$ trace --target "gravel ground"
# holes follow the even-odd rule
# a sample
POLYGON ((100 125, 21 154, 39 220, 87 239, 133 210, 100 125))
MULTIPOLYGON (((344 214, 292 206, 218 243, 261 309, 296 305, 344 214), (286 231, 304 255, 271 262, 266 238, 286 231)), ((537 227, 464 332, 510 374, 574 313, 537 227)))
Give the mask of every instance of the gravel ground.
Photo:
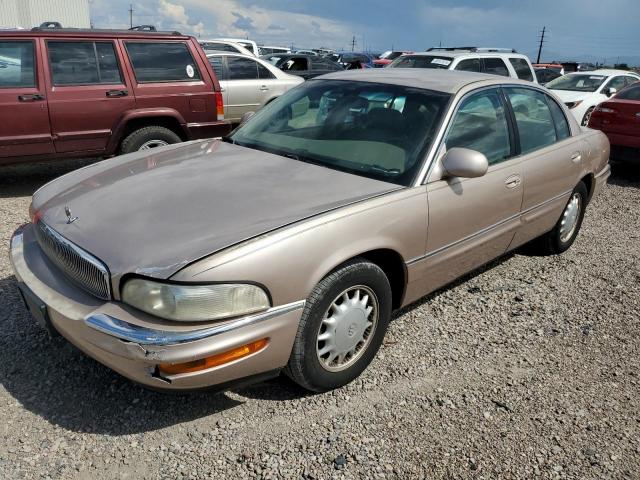
POLYGON ((167 395, 144 390, 88 358, 62 340, 51 340, 35 325, 20 302, 6 252, 12 230, 27 219, 29 196, 41 183, 79 165, 75 163, 0 169, 0 374, 0 478, 319 478, 587 478, 640 479, 640 170, 617 169, 610 182, 590 206, 580 236, 570 251, 561 257, 543 258, 514 254, 397 314, 377 359, 360 379, 340 391, 309 396, 284 378, 222 394, 167 395))

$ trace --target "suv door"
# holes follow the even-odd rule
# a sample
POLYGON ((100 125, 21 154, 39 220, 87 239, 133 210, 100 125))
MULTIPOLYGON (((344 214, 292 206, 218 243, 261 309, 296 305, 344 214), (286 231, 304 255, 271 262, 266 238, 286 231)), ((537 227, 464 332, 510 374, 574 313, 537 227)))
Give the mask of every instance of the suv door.
POLYGON ((130 94, 130 88, 125 82, 117 55, 114 41, 74 40, 49 38, 45 40, 48 63, 47 82, 51 124, 56 152, 68 152, 87 151, 87 153, 98 153, 104 151, 115 127, 123 112, 134 106, 135 100, 130 94))
POLYGON ((522 227, 514 241, 514 247, 537 237, 553 228, 560 216, 572 191, 578 183, 582 169, 582 161, 586 154, 586 145, 582 140, 571 136, 570 127, 563 110, 552 97, 538 90, 524 87, 506 87, 504 90, 514 115, 517 136, 518 152, 522 161, 524 184, 524 195, 522 207, 522 227))
POLYGON ((499 88, 491 87, 468 94, 460 102, 449 125, 439 151, 440 155, 427 183, 427 191, 429 210, 427 252, 422 267, 425 273, 426 289, 430 291, 439 287, 491 260, 506 252, 520 224, 519 217, 523 194, 521 160, 514 157, 514 148, 505 100, 499 88), (477 178, 462 178, 442 176, 441 160, 446 150, 453 147, 469 148, 483 153, 489 161, 489 168, 484 176, 477 178))
POLYGON ((50 154, 54 152, 49 120, 49 114, 41 61, 37 62, 36 39, 9 39, 3 37, 0 42, 0 158, 50 154))

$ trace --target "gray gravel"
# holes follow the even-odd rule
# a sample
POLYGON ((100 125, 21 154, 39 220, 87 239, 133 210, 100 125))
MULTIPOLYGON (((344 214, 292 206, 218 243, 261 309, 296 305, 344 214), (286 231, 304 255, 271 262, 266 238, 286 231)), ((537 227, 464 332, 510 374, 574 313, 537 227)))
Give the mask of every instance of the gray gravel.
POLYGON ((0 478, 213 478, 577 478, 640 479, 640 170, 619 169, 599 197, 590 206, 579 239, 567 254, 549 259, 514 254, 403 311, 394 319, 379 357, 358 381, 338 391, 311 397, 285 379, 221 394, 167 395, 143 390, 87 357, 62 340, 51 340, 37 327, 21 305, 7 257, 7 246, 12 230, 26 220, 30 193, 44 181, 79 165, 75 163, 0 169, 0 453, 0 478))

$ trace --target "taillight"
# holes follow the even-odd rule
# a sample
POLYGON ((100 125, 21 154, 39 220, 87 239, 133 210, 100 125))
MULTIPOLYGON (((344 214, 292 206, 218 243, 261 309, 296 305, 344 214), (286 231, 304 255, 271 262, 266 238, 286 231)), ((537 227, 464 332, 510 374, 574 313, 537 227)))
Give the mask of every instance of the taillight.
POLYGON ((215 92, 216 102, 216 104, 217 120, 221 121, 224 120, 224 107, 222 93, 218 91, 219 92, 215 92))
POLYGON ((614 113, 616 112, 615 109, 610 108, 601 106, 597 106, 595 109, 596 112, 607 113, 614 113))

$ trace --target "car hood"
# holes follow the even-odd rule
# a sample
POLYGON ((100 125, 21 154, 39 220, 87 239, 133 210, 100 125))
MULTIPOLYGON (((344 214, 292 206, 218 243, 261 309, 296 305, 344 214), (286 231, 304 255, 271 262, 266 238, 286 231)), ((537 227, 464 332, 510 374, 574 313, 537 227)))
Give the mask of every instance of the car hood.
POLYGON ((135 273, 160 278, 168 278, 189 263, 242 241, 345 205, 401 188, 396 185, 334 170, 275 155, 214 140, 209 140, 127 155, 103 161, 68 174, 44 186, 34 196, 32 208, 39 218, 66 238, 104 262, 115 279, 127 273, 135 273), (69 224, 65 207, 78 219, 69 224))

